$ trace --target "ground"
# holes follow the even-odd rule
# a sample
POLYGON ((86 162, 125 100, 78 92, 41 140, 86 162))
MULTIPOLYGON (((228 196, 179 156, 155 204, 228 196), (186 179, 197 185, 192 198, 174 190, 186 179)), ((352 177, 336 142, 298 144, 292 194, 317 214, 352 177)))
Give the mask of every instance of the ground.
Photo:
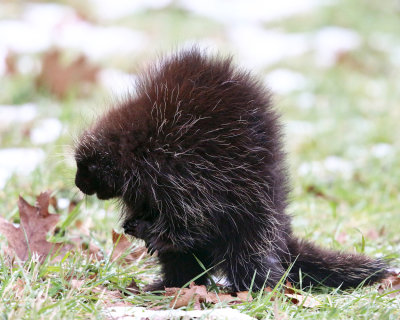
MULTIPOLYGON (((292 188, 289 211, 293 218, 294 231, 300 236, 332 249, 366 253, 373 257, 393 258, 393 266, 400 266, 399 204, 400 198, 400 141, 400 84, 398 76, 400 68, 400 3, 392 0, 362 2, 353 0, 317 1, 296 1, 296 5, 284 0, 273 6, 257 1, 252 5, 238 1, 204 2, 202 7, 191 1, 122 1, 123 5, 107 7, 107 1, 69 1, 51 3, 5 1, 0 7, 0 216, 19 224, 17 204, 19 194, 32 204, 40 192, 50 189, 58 200, 58 209, 50 209, 60 215, 59 231, 52 241, 68 241, 84 225, 89 231, 83 238, 101 248, 103 259, 91 259, 71 253, 58 262, 29 262, 10 266, 4 254, 0 255, 0 311, 3 318, 56 319, 107 318, 105 298, 91 288, 101 286, 111 290, 123 290, 134 278, 140 287, 153 280, 158 271, 155 258, 147 257, 124 266, 110 260, 113 245, 111 230, 121 231, 117 204, 112 201, 103 202, 93 197, 83 198, 74 185, 73 145, 80 132, 117 97, 126 94, 138 69, 162 53, 195 43, 210 50, 233 55, 235 62, 257 74, 272 90, 276 107, 282 115, 292 188), (55 47, 61 54, 56 66, 46 67, 46 55, 55 47), (86 54, 85 63, 74 69, 80 54, 86 54), (46 72, 61 74, 62 81, 46 76, 46 72), (71 279, 84 280, 78 287, 71 285, 71 279), (70 212, 68 205, 77 201, 79 205, 70 212), (51 85, 61 81, 56 89, 51 85)), ((253 295, 254 300, 232 306, 241 312, 255 318, 298 319, 399 319, 400 296, 380 293, 376 286, 346 291, 328 289, 306 292, 319 302, 317 307, 307 308, 288 302, 284 295, 272 300, 270 294, 253 295)), ((148 294, 134 295, 126 294, 122 300, 135 306, 169 308, 170 297, 148 294)), ((207 303, 201 306, 207 310, 222 306, 207 303)), ((0 248, 6 247, 7 240, 0 235, 0 248)))

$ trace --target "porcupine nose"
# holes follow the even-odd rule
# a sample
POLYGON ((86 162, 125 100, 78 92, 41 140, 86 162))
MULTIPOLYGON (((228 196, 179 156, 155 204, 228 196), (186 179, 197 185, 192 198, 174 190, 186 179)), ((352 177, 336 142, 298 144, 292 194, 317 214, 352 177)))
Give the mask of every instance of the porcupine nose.
POLYGON ((123 224, 123 228, 125 233, 126 234, 130 235, 135 236, 136 232, 137 224, 138 226, 137 221, 128 220, 123 224))

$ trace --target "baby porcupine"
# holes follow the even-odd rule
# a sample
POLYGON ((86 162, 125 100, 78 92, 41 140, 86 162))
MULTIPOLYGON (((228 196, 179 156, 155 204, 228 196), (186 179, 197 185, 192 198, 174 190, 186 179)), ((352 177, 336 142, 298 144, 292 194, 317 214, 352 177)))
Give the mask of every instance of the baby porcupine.
MULTIPOLYGON (((269 93, 255 77, 235 67, 229 58, 205 55, 196 48, 182 51, 162 60, 141 74, 137 83, 135 95, 111 109, 81 136, 75 154, 77 164, 76 184, 86 195, 97 194, 99 199, 119 198, 123 205, 122 216, 125 233, 144 239, 150 251, 157 251, 162 268, 163 280, 150 288, 180 287, 204 271, 197 259, 207 268, 224 272, 234 290, 247 290, 252 283, 255 291, 264 285, 273 287, 284 275, 286 270, 291 266, 288 279, 295 283, 301 280, 303 285, 318 284, 329 286, 355 287, 362 283, 372 283, 381 279, 387 274, 385 262, 360 255, 330 251, 319 248, 307 241, 297 239, 292 233, 290 216, 285 213, 288 191, 288 182, 279 117, 271 105, 269 93)), ((205 284, 208 276, 204 275, 195 280, 197 284, 205 284)))

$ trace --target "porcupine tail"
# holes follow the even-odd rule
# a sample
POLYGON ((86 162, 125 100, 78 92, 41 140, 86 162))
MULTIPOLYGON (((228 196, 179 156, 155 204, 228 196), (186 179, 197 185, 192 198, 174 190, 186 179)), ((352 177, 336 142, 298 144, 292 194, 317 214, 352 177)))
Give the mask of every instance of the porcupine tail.
POLYGON ((360 285, 368 285, 379 281, 385 278, 389 273, 387 264, 383 260, 377 259, 373 259, 361 254, 353 254, 329 250, 318 247, 314 244, 305 240, 297 239, 293 237, 289 239, 288 247, 293 265, 292 265, 289 276, 290 280, 295 283, 301 282, 303 287, 313 285, 322 285, 330 287, 341 287, 342 289, 358 287, 360 285))

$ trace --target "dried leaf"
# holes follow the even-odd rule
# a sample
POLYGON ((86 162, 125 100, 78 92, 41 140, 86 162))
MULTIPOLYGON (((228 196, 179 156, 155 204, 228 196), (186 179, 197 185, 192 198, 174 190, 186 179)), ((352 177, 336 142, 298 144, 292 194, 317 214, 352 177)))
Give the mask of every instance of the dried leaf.
POLYGON ((239 299, 243 301, 252 301, 253 299, 251 295, 250 296, 248 291, 243 291, 241 292, 237 292, 236 294, 239 299))
POLYGON ((348 241, 348 234, 344 231, 341 232, 337 235, 335 239, 338 243, 343 244, 347 243, 348 241))
POLYGON ((320 306, 320 302, 319 302, 309 295, 305 296, 300 294, 295 289, 294 291, 293 287, 289 281, 287 281, 285 287, 284 291, 284 295, 293 303, 297 305, 300 305, 307 308, 314 308, 320 306))
POLYGON ((98 294, 99 296, 98 298, 107 306, 113 306, 125 305, 129 304, 125 302, 120 292, 115 290, 110 290, 103 286, 90 287, 85 287, 84 282, 83 280, 75 279, 71 279, 70 282, 71 288, 75 289, 79 291, 84 292, 88 291, 92 293, 98 294))
POLYGON ((13 75, 17 73, 17 58, 14 52, 9 51, 5 59, 6 74, 13 75))
POLYGON ((288 315, 285 313, 279 310, 278 306, 278 302, 276 301, 275 300, 273 305, 274 319, 277 320, 285 320, 289 319, 288 315))
POLYGON ((128 291, 133 294, 137 294, 141 292, 140 291, 139 287, 134 279, 133 278, 131 282, 125 289, 128 291))
POLYGON ((132 252, 128 253, 125 257, 126 252, 132 250, 132 244, 127 237, 123 234, 116 233, 113 229, 112 234, 112 239, 115 246, 112 254, 111 261, 117 261, 123 264, 124 263, 129 264, 139 259, 147 253, 147 249, 144 247, 138 247, 134 248, 132 252))
POLYGON ((83 237, 75 237, 69 240, 75 245, 76 249, 80 251, 83 254, 90 257, 92 259, 100 260, 103 259, 103 254, 98 246, 92 242, 87 243, 83 237))
POLYGON ((385 235, 385 229, 383 225, 379 230, 375 229, 371 229, 367 231, 366 236, 368 238, 372 240, 376 240, 385 235))
POLYGON ((61 53, 57 50, 53 50, 46 53, 43 58, 41 74, 37 77, 37 85, 48 88, 51 92, 62 98, 66 95, 71 88, 85 82, 88 83, 95 83, 99 68, 95 66, 90 65, 86 58, 82 55, 68 65, 63 65, 61 62, 61 53))
POLYGON ((301 305, 302 307, 309 308, 315 308, 321 305, 321 303, 319 302, 311 296, 309 295, 305 296, 298 294, 285 294, 286 297, 290 299, 291 302, 297 305, 301 305))
POLYGON ((205 285, 198 286, 191 282, 189 288, 166 288, 165 296, 174 296, 170 304, 170 307, 177 308, 184 306, 188 306, 192 301, 195 309, 201 309, 201 303, 212 303, 214 304, 222 302, 226 302, 230 304, 239 303, 245 301, 252 301, 252 296, 248 297, 248 292, 240 292, 232 294, 226 293, 222 293, 208 292, 205 285))
POLYGON ((23 294, 24 290, 26 286, 26 284, 24 280, 20 278, 18 278, 15 283, 14 288, 13 286, 13 291, 14 291, 17 298, 21 298, 23 294))
POLYGON ((59 220, 59 216, 48 212, 50 192, 43 192, 37 198, 37 202, 35 206, 30 206, 21 196, 18 203, 20 218, 20 227, 15 226, 0 216, 0 232, 7 238, 9 247, 8 255, 12 252, 22 261, 26 261, 29 257, 31 253, 39 256, 39 261, 43 262, 48 255, 58 252, 64 253, 72 248, 72 246, 59 243, 51 243, 46 240, 47 233, 54 230, 59 220))
POLYGON ((388 292, 392 292, 388 295, 392 297, 400 294, 400 272, 398 272, 392 271, 389 276, 382 281, 378 288, 378 292, 382 294, 384 294, 388 292))
POLYGON ((284 292, 286 294, 295 294, 296 292, 293 288, 292 284, 288 281, 286 281, 284 292))

